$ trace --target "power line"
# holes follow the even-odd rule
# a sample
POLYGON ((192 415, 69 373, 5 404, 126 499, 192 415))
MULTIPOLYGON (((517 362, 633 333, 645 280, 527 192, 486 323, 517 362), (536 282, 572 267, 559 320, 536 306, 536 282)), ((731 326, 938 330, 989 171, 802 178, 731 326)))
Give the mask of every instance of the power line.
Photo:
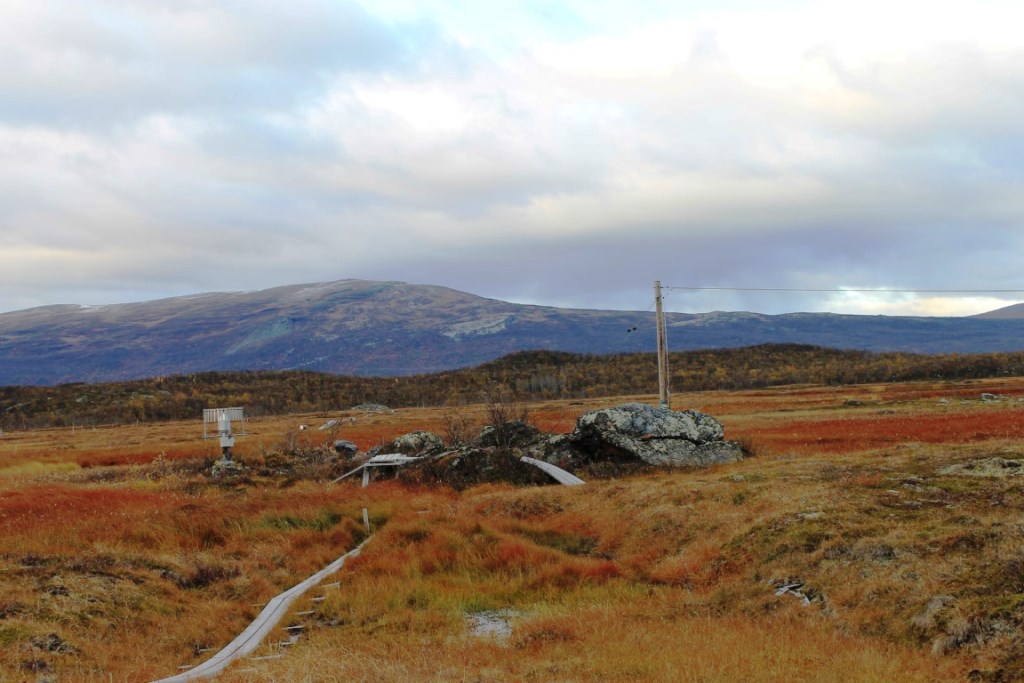
POLYGON ((663 285, 662 288, 672 290, 703 291, 761 292, 833 293, 911 293, 915 294, 932 293, 955 294, 988 294, 1003 293, 1024 294, 1024 289, 900 289, 822 288, 793 288, 771 287, 715 287, 677 286, 663 285))

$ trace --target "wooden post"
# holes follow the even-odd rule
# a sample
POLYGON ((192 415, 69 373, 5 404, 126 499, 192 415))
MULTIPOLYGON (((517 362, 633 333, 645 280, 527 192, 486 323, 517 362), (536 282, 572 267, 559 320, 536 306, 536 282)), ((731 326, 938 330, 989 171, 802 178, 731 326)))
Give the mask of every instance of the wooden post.
POLYGON ((657 355, 658 363, 659 391, 659 408, 670 408, 670 396, 667 351, 667 335, 662 302, 661 282, 657 279, 654 284, 656 312, 657 355))

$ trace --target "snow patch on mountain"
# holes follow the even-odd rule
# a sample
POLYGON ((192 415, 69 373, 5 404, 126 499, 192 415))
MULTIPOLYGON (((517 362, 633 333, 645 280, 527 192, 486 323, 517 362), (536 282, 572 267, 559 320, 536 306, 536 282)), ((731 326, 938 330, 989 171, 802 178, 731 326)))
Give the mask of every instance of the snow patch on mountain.
POLYGON ((457 340, 463 337, 489 335, 499 333, 507 328, 511 316, 489 316, 478 319, 454 324, 441 334, 452 339, 457 340))

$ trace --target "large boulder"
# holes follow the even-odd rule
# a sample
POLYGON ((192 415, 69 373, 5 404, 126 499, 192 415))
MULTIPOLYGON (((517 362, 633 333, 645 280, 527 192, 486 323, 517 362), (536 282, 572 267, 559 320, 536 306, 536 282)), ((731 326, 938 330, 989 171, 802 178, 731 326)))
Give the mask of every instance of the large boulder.
POLYGON ((636 461, 655 466, 701 467, 738 461, 743 457, 739 443, 724 441, 724 431, 720 422, 715 418, 695 410, 675 411, 637 403, 632 403, 586 413, 578 419, 575 430, 559 442, 549 455, 565 457, 567 449, 572 452, 569 459, 592 461, 612 460, 621 462, 636 461))
POLYGON ((435 454, 444 450, 444 443, 441 437, 430 431, 418 430, 399 436, 390 443, 382 447, 375 447, 370 454, 385 453, 399 453, 412 456, 435 454))
POLYGON ((399 437, 389 444, 371 449, 370 454, 395 453, 425 457, 397 469, 397 477, 410 483, 440 483, 460 489, 488 482, 501 481, 522 484, 551 482, 549 475, 520 461, 522 455, 537 458, 587 477, 617 476, 652 466, 696 468, 737 461, 743 457, 739 444, 724 440, 722 424, 714 418, 697 411, 676 411, 654 408, 644 404, 626 404, 584 414, 578 420, 574 431, 565 435, 548 435, 523 422, 511 421, 498 428, 486 427, 471 445, 445 447, 441 438, 432 432, 416 431, 399 437))

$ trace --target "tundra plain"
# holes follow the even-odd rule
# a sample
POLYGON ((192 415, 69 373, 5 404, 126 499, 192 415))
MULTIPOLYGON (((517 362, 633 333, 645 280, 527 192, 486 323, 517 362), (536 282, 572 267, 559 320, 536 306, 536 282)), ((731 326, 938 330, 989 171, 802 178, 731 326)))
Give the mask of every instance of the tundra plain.
MULTIPOLYGON (((728 439, 742 441, 749 457, 739 463, 696 471, 649 471, 589 481, 584 487, 481 485, 461 490, 378 479, 365 489, 357 481, 329 482, 346 469, 329 448, 340 437, 364 450, 418 428, 446 434, 485 421, 484 406, 401 409, 390 412, 333 411, 252 419, 234 451, 247 473, 217 480, 207 472, 218 451, 198 420, 4 432, 0 440, 0 681, 146 681, 174 674, 202 661, 241 631, 267 601, 367 538, 361 510, 368 509, 372 539, 327 585, 306 595, 252 659, 240 661, 218 681, 851 681, 1024 680, 1024 377, 1003 379, 834 386, 802 385, 753 390, 695 392, 673 396, 673 409, 698 409, 722 420, 728 439)), ((582 412, 630 401, 656 402, 651 395, 529 403, 529 421, 546 432, 568 432, 582 412)))

